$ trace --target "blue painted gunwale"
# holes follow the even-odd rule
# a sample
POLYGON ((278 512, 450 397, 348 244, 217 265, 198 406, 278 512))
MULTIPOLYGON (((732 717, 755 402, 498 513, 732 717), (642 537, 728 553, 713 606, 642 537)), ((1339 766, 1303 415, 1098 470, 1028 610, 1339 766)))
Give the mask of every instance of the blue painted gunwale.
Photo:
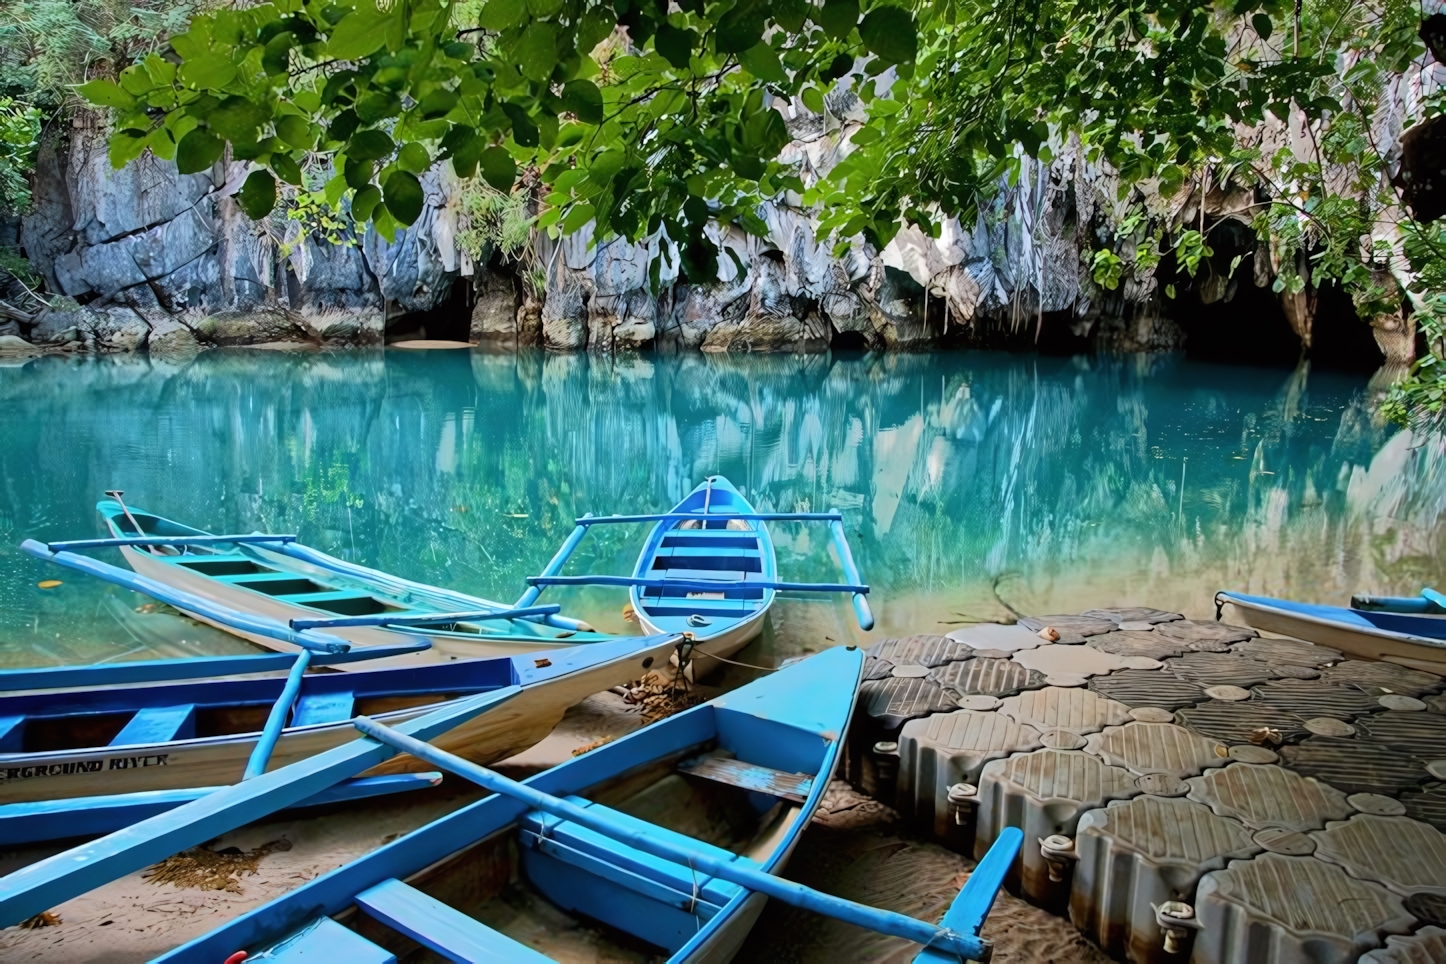
MULTIPOLYGON (((397 617, 412 617, 432 611, 440 615, 486 610, 502 613, 516 607, 404 579, 338 559, 292 540, 285 541, 184 546, 181 554, 144 553, 153 562, 186 569, 189 575, 207 577, 192 565, 235 558, 275 572, 282 578, 289 576, 310 581, 335 592, 369 596, 394 611, 397 617)), ((613 634, 597 633, 579 621, 548 612, 533 618, 473 619, 466 622, 478 628, 476 632, 448 628, 454 623, 426 624, 382 630, 403 639, 423 635, 465 641, 533 642, 572 645, 615 638, 613 634)), ((144 531, 137 533, 118 502, 101 499, 96 508, 115 537, 127 540, 141 536, 209 537, 213 534, 131 506, 130 515, 144 531)), ((308 600, 273 596, 242 585, 227 584, 232 591, 278 600, 301 608, 323 620, 344 614, 307 604, 308 600)), ((254 581, 262 582, 268 573, 256 573, 254 581)), ((129 552, 145 552, 141 547, 127 547, 129 552)))
POLYGON ((738 586, 751 580, 762 583, 777 582, 776 552, 766 523, 753 522, 748 529, 728 529, 728 515, 756 513, 754 508, 728 480, 719 476, 699 484, 666 515, 672 517, 685 514, 686 519, 664 518, 654 525, 636 563, 633 578, 650 580, 653 584, 630 587, 630 602, 645 624, 661 632, 691 632, 701 642, 727 634, 742 625, 761 620, 774 601, 777 589, 738 586), (691 561, 720 560, 739 565, 734 569, 702 570, 670 567, 667 563, 678 557, 691 561), (722 593, 723 600, 688 599, 689 592, 722 593), (688 621, 694 615, 711 621, 705 626, 690 625, 688 621), (686 523, 702 521, 704 528, 682 528, 686 523), (701 542, 727 541, 727 545, 712 547, 701 542), (725 586, 703 588, 710 582, 729 583, 725 586), (686 583, 675 588, 666 585, 670 582, 686 583), (739 544, 748 541, 755 543, 750 547, 739 544))
MULTIPOLYGON (((224 788, 219 786, 180 790, 162 790, 24 803, 0 804, 0 846, 32 845, 41 842, 108 834, 202 798, 224 788)), ((442 782, 442 774, 434 770, 420 773, 392 774, 346 780, 285 808, 291 810, 354 802, 358 800, 434 787, 442 782)))
MULTIPOLYGON (((584 795, 593 786, 660 760, 679 757, 715 745, 735 751, 742 760, 771 768, 819 775, 788 836, 759 867, 775 874, 788 859, 821 800, 836 765, 862 668, 862 652, 835 648, 795 664, 784 670, 579 756, 530 779, 524 784, 558 797, 584 795)), ((423 827, 382 848, 270 902, 156 959, 156 964, 213 964, 240 949, 260 951, 320 916, 333 916, 355 903, 358 894, 391 878, 404 879, 484 838, 516 827, 529 813, 529 805, 508 796, 493 795, 423 827)), ((754 895, 740 889, 670 960, 685 961, 712 939, 754 895)))

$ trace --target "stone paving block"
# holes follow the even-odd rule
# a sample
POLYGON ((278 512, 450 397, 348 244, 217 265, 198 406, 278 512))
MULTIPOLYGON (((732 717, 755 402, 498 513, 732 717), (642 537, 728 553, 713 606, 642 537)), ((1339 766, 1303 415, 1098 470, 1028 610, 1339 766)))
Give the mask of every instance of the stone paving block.
POLYGON ((1230 744, 1252 744, 1273 746, 1302 739, 1308 735, 1308 731, 1298 716, 1263 703, 1211 700, 1176 712, 1175 721, 1213 739, 1230 744))
POLYGON ((1007 658, 987 658, 981 657, 964 662, 949 663, 932 671, 928 679, 950 693, 957 699, 972 695, 1006 696, 1028 689, 1036 689, 1045 686, 1044 674, 1027 668, 1007 658))
POLYGON ((1160 670, 1121 670, 1108 675, 1091 678, 1088 685, 1091 690, 1132 707, 1156 707, 1173 710, 1207 700, 1201 686, 1160 670))
POLYGON ((1031 630, 1021 625, 1005 625, 985 623, 967 627, 950 632, 946 637, 952 640, 961 643, 975 651, 984 650, 994 650, 1009 653, 1024 649, 1031 649, 1045 644, 1046 640, 1039 636, 1035 630, 1031 630))
POLYGON ((1426 926, 1407 937, 1395 936, 1387 937, 1384 948, 1370 951, 1360 958, 1359 964, 1440 964, 1446 960, 1446 927, 1426 926))
POLYGON ((1304 775, 1320 779, 1348 793, 1377 793, 1392 797, 1431 779, 1422 760, 1354 737, 1342 738, 1313 736, 1296 745, 1284 747, 1279 750, 1283 765, 1304 775))
POLYGON ((1004 826, 1021 827, 1026 840, 1009 878, 1009 886, 1016 887, 1027 898, 1042 905, 1064 903, 1068 884, 1050 881, 1047 863, 1039 848, 1039 840, 1057 834, 1074 836, 1079 816, 1112 800, 1139 795, 1134 775, 1122 768, 1107 765, 1094 755, 1072 750, 1044 749, 986 763, 979 780, 979 800, 975 840, 975 857, 982 857, 1004 826))
POLYGON ((1353 879, 1339 867, 1309 856, 1297 857, 1267 853, 1249 860, 1233 861, 1225 870, 1208 873, 1197 888, 1196 913, 1202 926, 1196 937, 1190 964, 1354 964, 1364 952, 1380 946, 1388 934, 1407 934, 1414 921, 1399 897, 1379 885, 1353 879))
POLYGON ((1167 773, 1182 778, 1197 775, 1206 769, 1229 763, 1228 750, 1225 745, 1172 723, 1132 722, 1121 726, 1110 727, 1088 737, 1087 751, 1099 755, 1107 764, 1123 767, 1138 775, 1153 773, 1167 773))
POLYGON ((1178 613, 1171 613, 1148 607, 1088 609, 1082 615, 1086 617, 1109 620, 1117 624, 1124 622, 1144 622, 1156 624, 1182 620, 1183 616, 1178 613))
POLYGON ((1075 842, 1078 859, 1072 882, 1069 912, 1071 921, 1112 956, 1141 964, 1179 960, 1163 951, 1164 935, 1157 925, 1153 907, 1175 899, 1193 903, 1196 884, 1205 873, 1224 868, 1228 860, 1249 857, 1262 851, 1243 824, 1215 814, 1207 807, 1184 799, 1142 796, 1086 812, 1079 821, 1075 842))
POLYGON ((1310 833, 1317 843, 1315 854, 1318 858, 1339 864, 1353 877, 1378 883, 1403 896, 1421 892, 1446 896, 1446 836, 1432 826, 1403 817, 1381 816, 1362 813, 1343 821, 1329 823, 1324 830, 1310 833))
POLYGON ((1235 819, 1253 830, 1276 828, 1296 832, 1323 829, 1328 821, 1345 819, 1353 813, 1344 793, 1329 785, 1275 765, 1259 765, 1237 763, 1187 780, 1189 787, 1188 799, 1207 805, 1217 814, 1235 819))
POLYGON ((1084 689, 1056 687, 1050 686, 1003 699, 997 712, 1008 715, 1020 723, 1032 726, 1042 731, 1059 728, 1080 734, 1092 733, 1108 725, 1120 725, 1130 720, 1130 709, 1123 704, 1084 689))
POLYGON ((1386 711, 1374 715, 1359 717, 1354 723, 1359 739, 1383 745, 1425 759, 1446 758, 1446 716, 1418 712, 1386 711))
POLYGON ((911 721, 904 726, 899 736, 899 807, 906 816, 912 816, 921 825, 932 826, 937 836, 946 836, 949 819, 948 788, 957 783, 977 784, 981 768, 989 761, 1005 757, 1012 753, 1042 746, 1039 731, 1000 713, 958 710, 911 721))
POLYGON ((1257 636, 1256 631, 1250 628, 1217 622, 1205 622, 1182 619, 1178 621, 1162 623, 1156 626, 1155 631, 1161 635, 1195 644, 1214 643, 1223 645, 1250 640, 1257 636))
POLYGON ((1233 654, 1199 653, 1189 653, 1182 656, 1165 661, 1165 669, 1178 677, 1205 687, 1217 685, 1233 685, 1247 687, 1266 681, 1276 675, 1266 663, 1233 654))
POLYGON ((1121 656, 1104 652, 1085 646, 1072 646, 1053 644, 1036 649, 1018 652, 1011 658, 1014 662, 1052 677, 1073 677, 1082 684, 1088 677, 1130 668, 1142 669, 1153 668, 1154 660, 1142 657, 1121 656))
POLYGON ((1282 679, 1267 682, 1251 688, 1254 700, 1305 719, 1325 717, 1347 720, 1381 710, 1376 698, 1355 688, 1318 681, 1282 679))
POLYGON ((1071 634, 1089 636, 1113 631, 1118 628, 1115 620, 1065 614, 1055 614, 1042 616, 1028 616, 1020 619, 1019 624, 1036 633, 1048 625, 1063 634, 1071 634))
POLYGON ((1300 640, 1273 638, 1257 638, 1231 645, 1231 650, 1239 655, 1271 663, 1290 664, 1315 667, 1342 660, 1344 656, 1340 651, 1300 640))
POLYGON ((862 675, 864 681, 885 679, 891 677, 894 663, 868 655, 865 659, 862 675))
POLYGON ((950 710, 955 706, 955 699, 938 686, 926 679, 893 677, 886 679, 861 683, 859 702, 865 713, 875 721, 878 730, 885 732, 897 731, 908 720, 950 710))
POLYGON ((1400 799, 1405 809, 1405 815, 1413 819, 1433 825, 1439 830, 1446 831, 1446 784, 1415 792, 1402 793, 1400 799))
POLYGON ((1160 635, 1152 631, 1117 631, 1091 637, 1086 645, 1104 652, 1122 656, 1142 656, 1158 660, 1179 656, 1191 648, 1183 641, 1160 635))
POLYGON ((1349 660, 1322 670, 1322 679, 1328 682, 1365 687, 1374 687, 1381 691, 1377 695, 1387 692, 1416 697, 1439 690, 1443 683, 1443 679, 1433 674, 1407 668, 1390 663, 1373 661, 1349 660))
POLYGON ((944 636, 924 634, 885 640, 867 649, 868 655, 897 664, 916 664, 932 668, 951 661, 972 659, 974 649, 944 636))

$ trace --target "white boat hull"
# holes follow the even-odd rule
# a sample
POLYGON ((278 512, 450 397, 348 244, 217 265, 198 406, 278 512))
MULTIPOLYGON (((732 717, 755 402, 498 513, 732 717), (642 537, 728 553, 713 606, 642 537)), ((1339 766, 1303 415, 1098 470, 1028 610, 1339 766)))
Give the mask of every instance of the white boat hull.
MULTIPOLYGON (((0 754, 0 802, 6 803, 234 784, 240 780, 260 734, 255 732, 231 736, 198 738, 165 743, 30 753, 0 754)), ((559 724, 566 710, 589 696, 638 678, 650 668, 667 660, 675 647, 670 641, 542 683, 525 687, 510 699, 431 741, 437 746, 483 765, 517 754, 541 741, 559 724)), ((268 770, 296 762, 360 737, 350 720, 285 729, 273 753, 268 770)), ((430 768, 409 756, 399 755, 363 775, 422 771, 430 768)), ((374 714, 375 720, 392 726, 435 709, 439 703, 374 714)))
POLYGON ((1439 641, 1387 631, 1347 626, 1331 620, 1226 597, 1223 602, 1234 607, 1240 621, 1258 630, 1284 635, 1337 649, 1353 657, 1389 662, 1439 675, 1446 675, 1446 646, 1439 641))

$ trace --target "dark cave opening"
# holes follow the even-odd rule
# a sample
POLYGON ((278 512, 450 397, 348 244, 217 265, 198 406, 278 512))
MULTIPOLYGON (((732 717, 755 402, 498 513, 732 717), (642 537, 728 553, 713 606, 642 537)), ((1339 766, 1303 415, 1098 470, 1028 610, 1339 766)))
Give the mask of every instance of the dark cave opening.
POLYGON ((447 298, 434 308, 426 311, 404 313, 389 318, 386 327, 386 342, 420 339, 467 342, 470 336, 472 297, 471 278, 457 277, 453 282, 447 298))

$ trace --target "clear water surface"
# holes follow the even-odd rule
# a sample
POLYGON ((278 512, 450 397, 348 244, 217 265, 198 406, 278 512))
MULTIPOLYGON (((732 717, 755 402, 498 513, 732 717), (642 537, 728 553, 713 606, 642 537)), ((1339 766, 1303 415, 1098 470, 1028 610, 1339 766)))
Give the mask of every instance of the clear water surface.
MULTIPOLYGON (((23 537, 52 540, 103 535, 94 505, 106 488, 124 488, 129 503, 215 532, 282 531, 352 561, 500 600, 514 600, 584 513, 661 512, 708 474, 725 474, 765 511, 842 509, 880 621, 874 634, 859 633, 845 601, 782 599, 764 644, 774 655, 911 632, 940 632, 967 622, 1119 604, 1148 604, 1206 617, 1219 587, 1339 603, 1353 591, 1410 593, 1443 579, 1444 444, 1379 424, 1374 390, 1358 375, 1205 365, 1174 356, 1062 359, 988 353, 864 356, 555 356, 395 351, 345 354, 212 352, 182 364, 133 357, 36 359, 0 370, 0 666, 248 651, 247 644, 145 605, 146 599, 34 560, 17 549, 23 537)), ((782 574, 793 579, 836 579, 823 527, 775 526, 782 574)), ((606 526, 585 543, 569 570, 629 574, 645 529, 606 526)), ((547 594, 603 628, 624 631, 622 589, 547 594)))

